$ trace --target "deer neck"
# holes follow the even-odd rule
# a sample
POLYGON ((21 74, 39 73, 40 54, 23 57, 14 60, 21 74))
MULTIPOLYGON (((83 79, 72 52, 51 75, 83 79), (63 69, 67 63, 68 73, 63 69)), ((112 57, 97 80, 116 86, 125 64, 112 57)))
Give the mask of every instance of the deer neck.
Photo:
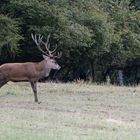
POLYGON ((46 62, 46 60, 44 60, 40 62, 39 65, 39 77, 41 78, 49 76, 49 74, 51 70, 51 69, 47 67, 46 62))

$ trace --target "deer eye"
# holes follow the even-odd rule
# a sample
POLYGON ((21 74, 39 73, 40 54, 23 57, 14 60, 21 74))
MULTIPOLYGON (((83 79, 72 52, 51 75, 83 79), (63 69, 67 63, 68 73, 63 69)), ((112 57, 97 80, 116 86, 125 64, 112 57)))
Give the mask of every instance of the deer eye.
POLYGON ((55 63, 55 61, 53 60, 50 61, 53 63, 55 63))

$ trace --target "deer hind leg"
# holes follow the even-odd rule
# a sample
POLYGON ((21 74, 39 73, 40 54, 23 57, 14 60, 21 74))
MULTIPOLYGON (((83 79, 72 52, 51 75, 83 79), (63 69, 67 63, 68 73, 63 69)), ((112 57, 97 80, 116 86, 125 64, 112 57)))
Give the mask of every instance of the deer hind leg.
POLYGON ((34 94, 34 98, 35 102, 38 102, 37 91, 37 82, 35 82, 31 81, 30 83, 34 94))
POLYGON ((6 84, 8 82, 6 81, 0 81, 0 88, 6 84))
POLYGON ((5 85, 8 81, 6 79, 3 75, 3 74, 0 73, 0 88, 5 85))

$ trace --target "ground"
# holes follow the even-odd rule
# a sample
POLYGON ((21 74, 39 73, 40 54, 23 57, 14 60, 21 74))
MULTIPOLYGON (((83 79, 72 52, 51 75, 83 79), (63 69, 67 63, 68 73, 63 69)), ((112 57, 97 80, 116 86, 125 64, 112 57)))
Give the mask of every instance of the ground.
POLYGON ((48 83, 39 83, 38 88, 38 97, 41 102, 41 104, 34 103, 33 96, 29 83, 9 83, 0 89, 0 140, 140 140, 140 87, 119 87, 103 85, 96 85, 80 83, 79 84, 71 83, 64 84, 48 83))

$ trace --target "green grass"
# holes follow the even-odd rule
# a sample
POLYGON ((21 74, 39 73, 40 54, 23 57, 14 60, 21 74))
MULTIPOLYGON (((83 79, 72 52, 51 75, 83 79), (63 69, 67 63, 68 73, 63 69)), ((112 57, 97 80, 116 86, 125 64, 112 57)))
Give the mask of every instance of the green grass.
POLYGON ((34 103, 33 96, 29 83, 9 83, 0 89, 0 140, 140 140, 140 87, 124 87, 106 86, 102 86, 87 84, 66 84, 44 83, 38 85, 38 98, 43 103, 39 104, 34 103))

